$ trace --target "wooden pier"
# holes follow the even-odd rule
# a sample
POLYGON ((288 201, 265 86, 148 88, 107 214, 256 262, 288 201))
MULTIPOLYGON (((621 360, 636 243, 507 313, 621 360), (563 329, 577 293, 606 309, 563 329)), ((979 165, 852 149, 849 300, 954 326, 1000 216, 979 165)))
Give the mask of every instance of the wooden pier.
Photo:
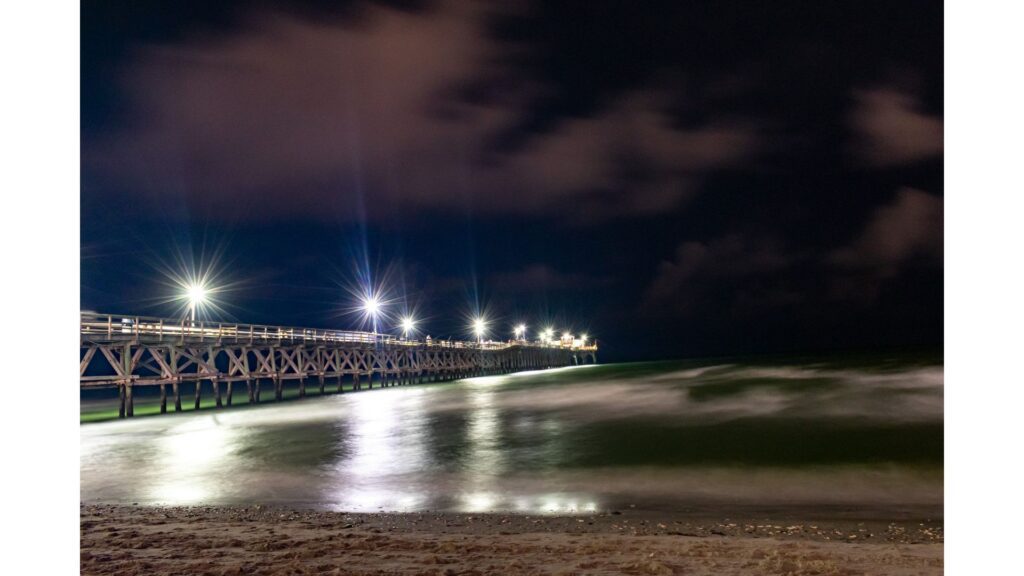
POLYGON ((235 383, 244 383, 249 403, 259 403, 266 384, 276 400, 283 399, 283 382, 297 379, 300 398, 306 395, 307 382, 317 386, 320 393, 343 392, 347 381, 349 390, 414 384, 596 362, 597 343, 564 343, 517 340, 505 342, 477 342, 442 340, 415 340, 367 332, 208 322, 82 312, 80 328, 80 388, 118 388, 120 401, 119 417, 134 416, 133 389, 140 386, 160 387, 160 413, 168 411, 168 386, 174 411, 181 411, 181 383, 194 383, 194 404, 199 409, 204 380, 210 383, 216 407, 231 406, 235 383))

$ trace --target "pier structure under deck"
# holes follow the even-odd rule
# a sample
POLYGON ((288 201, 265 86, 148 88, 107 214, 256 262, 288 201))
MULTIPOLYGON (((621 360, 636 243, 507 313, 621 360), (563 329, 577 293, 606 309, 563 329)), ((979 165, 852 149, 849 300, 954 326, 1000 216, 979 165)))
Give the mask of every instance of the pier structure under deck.
POLYGON ((283 399, 284 381, 298 381, 298 394, 305 397, 308 383, 317 386, 319 393, 344 392, 346 381, 352 391, 385 387, 582 364, 596 363, 597 342, 512 340, 504 342, 407 339, 381 333, 200 321, 82 312, 80 327, 80 388, 118 388, 120 401, 119 417, 134 416, 133 390, 141 386, 160 387, 160 413, 167 413, 169 400, 175 411, 182 411, 181 384, 193 383, 195 408, 199 409, 204 382, 209 382, 217 408, 231 405, 236 382, 244 384, 249 403, 260 403, 266 385, 276 401, 283 399))

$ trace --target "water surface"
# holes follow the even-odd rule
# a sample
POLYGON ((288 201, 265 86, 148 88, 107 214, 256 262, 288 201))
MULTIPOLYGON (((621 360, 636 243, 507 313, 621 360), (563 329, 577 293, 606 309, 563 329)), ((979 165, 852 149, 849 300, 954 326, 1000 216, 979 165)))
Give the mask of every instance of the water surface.
POLYGON ((627 507, 677 509, 717 503, 764 505, 823 505, 878 508, 941 507, 943 370, 941 364, 876 359, 857 363, 799 362, 676 362, 585 366, 360 392, 231 410, 195 412, 82 425, 81 430, 81 494, 83 501, 152 504, 298 504, 353 511, 398 510, 514 511, 536 513, 578 513, 627 507))

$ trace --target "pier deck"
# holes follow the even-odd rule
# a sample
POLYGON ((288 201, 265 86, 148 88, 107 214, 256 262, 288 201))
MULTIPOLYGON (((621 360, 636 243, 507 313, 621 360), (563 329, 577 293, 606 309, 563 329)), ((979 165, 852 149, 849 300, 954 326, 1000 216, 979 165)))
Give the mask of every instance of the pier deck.
POLYGON ((345 379, 354 391, 373 387, 375 378, 379 387, 394 386, 596 362, 597 343, 571 343, 516 340, 504 342, 406 339, 380 333, 199 321, 82 312, 80 327, 80 388, 118 388, 120 400, 119 417, 134 416, 133 388, 140 386, 159 386, 161 414, 168 410, 167 385, 171 388, 174 411, 181 411, 181 383, 195 382, 195 405, 198 410, 203 380, 210 382, 217 407, 231 406, 234 382, 245 382, 249 403, 261 402, 261 383, 271 384, 276 401, 283 398, 283 381, 298 380, 300 397, 305 396, 307 379, 314 380, 323 394, 328 380, 336 383, 336 392, 342 392, 345 379), (225 384, 225 393, 222 397, 220 384, 225 384))

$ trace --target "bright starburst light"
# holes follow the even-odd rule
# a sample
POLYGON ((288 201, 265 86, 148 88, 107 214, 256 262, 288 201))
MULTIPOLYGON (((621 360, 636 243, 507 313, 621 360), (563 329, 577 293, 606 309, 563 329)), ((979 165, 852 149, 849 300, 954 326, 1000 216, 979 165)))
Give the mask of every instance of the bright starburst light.
POLYGON ((370 322, 374 334, 378 332, 378 323, 379 317, 384 315, 383 312, 384 303, 379 294, 370 292, 362 297, 361 308, 365 318, 370 322))
POLYGON ((402 319, 401 324, 402 330, 404 335, 408 336, 408 334, 414 330, 415 326, 415 320, 411 317, 407 316, 402 319))
POLYGON ((193 284, 188 287, 187 294, 189 301, 192 306, 200 305, 206 301, 207 291, 205 287, 199 284, 193 284))
POLYGON ((156 306, 172 304, 176 306, 175 316, 192 321, 207 320, 229 316, 223 298, 225 294, 239 289, 244 283, 237 280, 231 281, 224 273, 232 268, 222 260, 223 248, 213 249, 202 249, 196 255, 190 250, 183 250, 173 245, 170 251, 170 258, 161 258, 157 252, 151 253, 148 262, 156 273, 156 281, 164 288, 151 299, 151 304, 156 306))
POLYGON ((363 298, 363 309, 369 316, 375 316, 380 312, 381 304, 379 297, 375 295, 369 295, 363 298))
POLYGON ((207 289, 202 284, 196 283, 188 285, 186 296, 188 300, 188 308, 191 322, 195 322, 197 308, 206 303, 207 289))
POLYGON ((486 331, 486 321, 482 318, 476 318, 473 323, 473 330, 478 339, 482 339, 486 331))

